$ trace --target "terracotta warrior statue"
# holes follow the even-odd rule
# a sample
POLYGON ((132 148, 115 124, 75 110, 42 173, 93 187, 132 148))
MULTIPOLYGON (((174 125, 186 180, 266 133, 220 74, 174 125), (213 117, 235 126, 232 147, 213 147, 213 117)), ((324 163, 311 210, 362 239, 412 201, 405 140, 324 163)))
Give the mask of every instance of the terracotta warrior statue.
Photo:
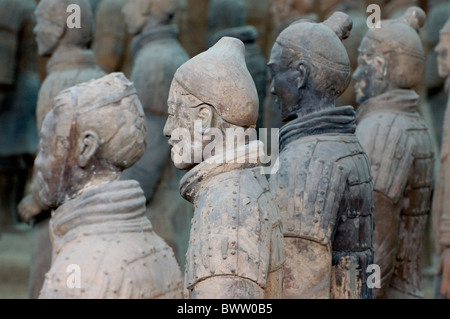
POLYGON ((0 72, 0 227, 7 227, 16 226, 19 221, 17 205, 24 195, 29 173, 33 164, 33 157, 36 153, 36 147, 38 142, 35 111, 40 82, 37 70, 37 49, 32 31, 35 25, 34 9, 36 5, 34 0, 0 0, 0 61, 1 65, 0 72))
POLYGON ((172 250, 152 229, 152 225, 145 215, 145 197, 137 181, 120 181, 121 172, 132 165, 143 155, 146 145, 146 131, 145 116, 133 84, 121 73, 112 73, 105 77, 77 85, 61 92, 54 100, 53 108, 45 118, 40 135, 40 151, 35 162, 39 182, 42 186, 39 192, 40 200, 50 207, 57 208, 52 212, 50 231, 53 247, 51 268, 47 275, 39 297, 56 299, 67 298, 93 298, 97 299, 116 298, 182 298, 182 276, 172 250))
MULTIPOLYGON (((450 98, 448 98, 446 108, 440 162, 440 167, 434 195, 432 208, 433 212, 433 226, 436 243, 436 249, 440 259, 437 273, 435 298, 445 298, 450 299, 450 196, 449 192, 450 174, 450 133, 449 129, 450 121, 450 98)), ((439 75, 445 79, 445 87, 447 95, 450 97, 450 17, 440 32, 440 40, 435 50, 437 55, 439 75)))
POLYGON ((278 209, 272 197, 267 180, 259 165, 263 147, 262 142, 252 138, 258 116, 258 97, 254 83, 246 66, 244 44, 236 38, 223 37, 217 44, 183 64, 176 72, 170 90, 168 102, 169 115, 163 133, 170 138, 169 143, 172 147, 172 159, 176 167, 182 170, 189 170, 180 182, 180 192, 183 198, 193 203, 195 208, 186 260, 185 279, 185 297, 195 299, 211 298, 215 299, 250 298, 280 298, 282 294, 282 282, 284 267, 284 253, 281 221, 278 209))
MULTIPOLYGON (((93 52, 87 48, 92 36, 92 26, 93 22, 90 5, 86 0, 41 0, 36 10, 36 16, 37 24, 34 30, 38 47, 38 54, 42 56, 51 56, 47 65, 47 76, 40 89, 36 113, 38 131, 41 130, 43 120, 46 114, 51 110, 53 98, 61 91, 76 84, 104 76, 104 71, 96 64, 93 52), (69 14, 66 9, 71 3, 79 6, 81 10, 81 28, 68 28, 67 21, 69 14)), ((34 176, 31 187, 31 194, 24 198, 18 206, 20 216, 25 222, 34 222, 34 233, 30 274, 30 294, 32 298, 36 297, 41 289, 45 274, 49 269, 51 261, 51 245, 48 235, 48 224, 50 216, 50 211, 48 206, 40 201, 38 194, 40 187, 38 180, 34 176)))
POLYGON ((281 32, 273 46, 268 66, 272 74, 271 93, 275 95, 285 124, 280 131, 280 167, 278 173, 270 177, 271 190, 275 195, 282 216, 286 257, 284 285, 284 298, 371 298, 371 290, 367 283, 367 266, 373 262, 372 236, 373 232, 373 194, 371 174, 367 156, 355 134, 355 113, 352 106, 335 107, 335 101, 346 89, 350 80, 350 62, 345 48, 341 40, 349 36, 352 26, 349 16, 341 12, 336 12, 323 23, 314 23, 307 20, 298 20, 281 32))
POLYGON ((437 58, 437 54, 434 49, 438 45, 439 41, 440 31, 444 26, 450 14, 450 2, 446 0, 428 0, 428 17, 427 22, 424 27, 425 29, 425 36, 423 37, 426 53, 426 60, 425 73, 424 77, 426 86, 427 97, 427 101, 432 112, 431 113, 433 127, 439 146, 442 146, 442 137, 444 128, 443 124, 443 120, 445 117, 446 107, 448 95, 445 91, 444 80, 440 75, 438 71, 437 58))
POLYGON ((359 50, 359 65, 353 76, 356 82, 355 89, 359 106, 357 114, 357 136, 368 153, 373 177, 375 205, 374 217, 375 221, 374 243, 375 253, 375 264, 379 265, 381 272, 381 289, 374 289, 374 298, 420 298, 424 296, 421 290, 420 255, 427 220, 429 215, 434 181, 434 153, 426 123, 418 111, 419 96, 413 89, 422 79, 425 62, 424 51, 418 33, 425 20, 425 13, 419 7, 410 7, 403 16, 393 20, 382 20, 381 29, 370 29, 362 40, 359 50))
POLYGON ((96 56, 96 60, 100 67, 107 73, 116 72, 120 71, 128 74, 131 68, 131 59, 128 48, 130 40, 130 36, 128 36, 122 11, 124 4, 124 0, 90 0, 93 12, 95 23, 93 38, 91 44, 92 50, 96 56))
POLYGON ((134 82, 139 97, 142 102, 146 117, 148 133, 148 144, 147 149, 142 158, 133 166, 124 172, 123 179, 130 179, 137 180, 143 189, 147 200, 148 216, 155 227, 155 231, 163 237, 174 250, 180 265, 184 265, 185 256, 188 246, 190 223, 193 213, 193 206, 179 197, 178 185, 183 174, 173 166, 170 157, 170 147, 167 139, 163 134, 163 130, 167 117, 167 102, 171 82, 176 70, 190 58, 177 40, 178 28, 173 22, 173 18, 177 9, 177 0, 126 0, 123 11, 128 30, 134 37, 131 44, 131 51, 134 58, 134 62, 130 79, 134 82))
POLYGON ((259 115, 256 128, 266 127, 263 123, 264 117, 264 104, 266 93, 266 78, 267 72, 266 61, 257 43, 258 33, 256 27, 250 25, 246 25, 247 17, 246 5, 243 0, 212 0, 209 4, 209 32, 208 47, 213 46, 221 38, 225 36, 237 38, 241 40, 245 45, 246 61, 248 69, 255 83, 257 90, 260 104, 259 109, 259 115))

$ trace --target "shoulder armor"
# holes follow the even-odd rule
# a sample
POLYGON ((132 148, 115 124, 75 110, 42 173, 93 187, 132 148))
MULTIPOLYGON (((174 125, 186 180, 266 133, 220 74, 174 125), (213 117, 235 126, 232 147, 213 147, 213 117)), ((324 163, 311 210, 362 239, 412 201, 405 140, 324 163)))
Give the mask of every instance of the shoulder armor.
POLYGON ((279 216, 277 206, 273 203, 265 177, 260 174, 259 170, 245 170, 221 174, 211 179, 202 187, 203 191, 198 196, 195 205, 195 211, 192 223, 189 249, 187 254, 186 269, 186 287, 190 290, 199 280, 218 275, 234 275, 246 278, 255 282, 265 289, 268 274, 284 263, 283 239, 281 229, 281 220, 279 216))
MULTIPOLYGON (((350 170, 346 164, 338 163, 314 156, 296 156, 292 157, 284 152, 280 157, 280 169, 277 175, 271 176, 271 186, 279 206, 283 222, 284 236, 297 236, 313 240, 325 244, 330 240, 338 217, 339 207, 347 185, 350 174, 350 170), (290 160, 285 161, 286 157, 290 160)), ((296 149, 297 154, 305 154, 296 149)))

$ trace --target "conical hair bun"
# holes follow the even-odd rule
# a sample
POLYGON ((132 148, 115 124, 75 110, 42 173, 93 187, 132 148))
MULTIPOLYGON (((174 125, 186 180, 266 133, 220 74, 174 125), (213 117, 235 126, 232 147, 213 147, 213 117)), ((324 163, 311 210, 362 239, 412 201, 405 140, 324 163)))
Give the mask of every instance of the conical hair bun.
POLYGON ((353 26, 353 23, 349 15, 346 14, 342 12, 337 11, 332 14, 329 18, 322 23, 323 24, 330 28, 339 38, 339 39, 343 40, 349 37, 353 26))
POLYGON ((398 19, 400 20, 404 23, 408 25, 412 28, 416 30, 416 32, 419 32, 419 30, 425 23, 426 19, 426 15, 424 11, 420 8, 415 6, 411 7, 409 7, 403 15, 398 19))

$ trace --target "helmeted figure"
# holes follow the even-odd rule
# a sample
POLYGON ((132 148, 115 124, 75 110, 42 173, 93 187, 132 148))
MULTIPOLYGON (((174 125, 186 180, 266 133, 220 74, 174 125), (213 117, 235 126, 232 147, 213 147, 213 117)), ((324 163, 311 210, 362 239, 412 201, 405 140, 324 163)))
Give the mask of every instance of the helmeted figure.
POLYGON ((185 278, 185 298, 281 298, 284 256, 281 220, 278 209, 271 195, 266 177, 262 173, 259 161, 262 155, 262 143, 251 138, 258 116, 258 98, 256 89, 245 62, 244 44, 236 38, 223 37, 217 44, 183 64, 175 74, 168 99, 169 115, 164 131, 172 148, 172 159, 176 167, 183 170, 189 170, 180 182, 180 194, 195 206, 186 261, 185 278), (250 138, 250 142, 245 142, 246 135, 250 138))
POLYGON ((270 177, 270 189, 275 195, 282 216, 286 257, 284 288, 284 298, 371 298, 371 289, 367 285, 367 266, 373 262, 372 236, 373 232, 373 209, 372 180, 367 156, 355 134, 355 113, 352 106, 335 107, 335 101, 347 87, 350 80, 350 61, 341 40, 349 36, 352 26, 350 17, 342 12, 336 12, 322 24, 299 19, 280 33, 272 49, 269 66, 273 77, 271 91, 276 97, 285 124, 280 131, 280 167, 278 173, 270 177))
MULTIPOLYGON (((351 71, 353 73, 357 66, 358 47, 361 41, 368 29, 367 24, 367 19, 368 13, 366 12, 367 8, 365 1, 355 0, 328 0, 321 2, 321 11, 324 18, 327 18, 336 11, 340 11, 349 15, 353 23, 352 32, 351 36, 343 41, 345 47, 349 56, 351 71)), ((341 95, 337 101, 337 105, 355 105, 354 80, 351 80, 347 90, 341 95)))
POLYGON ((245 46, 246 59, 247 67, 255 83, 257 89, 259 102, 259 115, 256 128, 265 127, 263 121, 265 116, 264 111, 264 104, 266 93, 266 81, 267 69, 265 59, 257 43, 258 33, 256 27, 250 25, 246 25, 247 15, 246 7, 243 0, 212 0, 209 4, 209 30, 208 47, 213 46, 221 38, 225 36, 237 38, 243 42, 245 46))
POLYGON ((359 65, 353 76, 356 82, 355 89, 359 106, 357 114, 357 135, 368 154, 373 175, 375 206, 374 216, 375 220, 374 245, 375 251, 375 264, 379 265, 381 272, 381 289, 374 289, 374 298, 420 298, 424 296, 421 290, 420 262, 421 248, 427 220, 430 210, 434 180, 434 153, 426 123, 418 111, 419 97, 413 89, 422 78, 425 60, 423 48, 418 33, 425 20, 425 14, 419 7, 410 7, 404 15, 394 20, 383 20, 380 28, 370 29, 362 40, 359 50, 359 65))
POLYGON ((449 162, 450 156, 450 134, 449 130, 450 120, 450 58, 449 54, 450 50, 450 17, 440 32, 440 40, 435 50, 437 54, 439 75, 445 79, 445 87, 448 97, 446 108, 441 152, 440 157, 440 167, 436 185, 436 189, 433 196, 432 211, 433 227, 436 243, 436 250, 440 260, 439 261, 436 282, 435 298, 445 298, 450 299, 450 197, 449 190, 450 176, 450 166, 449 162))
POLYGON ((17 205, 24 195, 26 184, 38 143, 35 112, 40 82, 37 71, 37 49, 32 31, 35 25, 34 10, 36 6, 35 2, 31 0, 0 0, 0 60, 2 64, 0 71, 0 216, 0 227, 4 226, 8 227, 16 225, 18 221, 17 205))
POLYGON ((134 62, 130 79, 134 82, 146 116, 148 132, 148 147, 142 158, 133 166, 124 172, 123 179, 133 179, 138 181, 143 189, 147 200, 148 216, 155 227, 155 231, 161 235, 175 251, 179 263, 183 266, 188 243, 190 223, 193 212, 192 205, 180 198, 178 188, 179 181, 183 175, 172 164, 170 158, 170 148, 163 133, 163 129, 167 116, 167 101, 172 80, 176 70, 189 59, 187 53, 177 40, 178 28, 172 21, 177 9, 177 0, 126 0, 123 11, 128 30, 134 37, 131 44, 131 51, 134 58, 134 62))
POLYGON ((88 81, 63 91, 54 99, 53 108, 45 118, 40 137, 41 148, 35 163, 39 182, 42 187, 39 192, 40 200, 50 207, 57 208, 52 212, 50 231, 53 247, 51 268, 48 273, 39 297, 56 299, 67 298, 182 298, 182 276, 172 250, 153 230, 150 222, 145 215, 145 197, 138 183, 132 180, 120 181, 121 172, 135 163, 144 153, 146 145, 146 133, 145 116, 133 84, 121 73, 113 73, 100 79, 88 81), (72 282, 67 277, 68 271, 72 273, 72 282))
MULTIPOLYGON (((105 74, 95 62, 95 57, 92 51, 87 49, 89 43, 91 39, 93 23, 91 9, 87 0, 41 0, 36 10, 36 16, 37 24, 34 30, 38 47, 38 54, 42 56, 51 56, 47 65, 47 76, 40 89, 36 113, 38 131, 40 131, 45 115, 51 110, 53 98, 61 91, 76 84, 104 76, 105 74), (67 13, 67 7, 72 4, 77 4, 81 10, 81 28, 68 28, 67 19, 71 13, 67 13)), ((50 266, 51 245, 48 235, 48 224, 50 216, 49 207, 41 202, 38 195, 40 187, 34 175, 31 187, 31 194, 24 198, 18 206, 21 218, 25 221, 34 221, 33 255, 30 270, 30 297, 37 297, 46 273, 50 266)))

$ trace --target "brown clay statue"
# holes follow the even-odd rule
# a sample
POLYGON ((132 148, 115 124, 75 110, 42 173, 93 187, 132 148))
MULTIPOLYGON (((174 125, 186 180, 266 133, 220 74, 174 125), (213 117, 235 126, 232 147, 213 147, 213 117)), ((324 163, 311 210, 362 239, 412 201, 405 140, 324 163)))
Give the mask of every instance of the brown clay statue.
MULTIPOLYGON (((94 53, 86 48, 91 40, 93 23, 90 5, 86 0, 41 0, 36 9, 36 16, 37 24, 34 30, 38 47, 38 54, 42 56, 51 56, 47 65, 47 76, 40 89, 36 113, 38 131, 40 131, 44 117, 51 110, 53 98, 61 91, 76 84, 104 76, 105 74, 96 63, 94 53), (70 4, 77 4, 81 10, 81 28, 68 28, 67 23, 68 16, 67 9, 70 4)), ((19 205, 19 214, 24 221, 34 221, 33 253, 30 272, 30 294, 32 298, 37 297, 41 288, 44 277, 50 266, 51 258, 51 245, 48 235, 48 224, 50 216, 50 208, 39 200, 38 193, 40 187, 35 178, 33 178, 30 195, 24 198, 19 205)))
POLYGON ((7 227, 16 226, 19 220, 17 205, 24 195, 26 183, 31 169, 38 142, 36 124, 36 105, 40 82, 37 71, 37 48, 32 31, 35 25, 34 10, 36 5, 33 0, 0 0, 0 131, 0 227, 7 227))
POLYGON ((143 155, 146 145, 146 133, 145 116, 133 84, 126 79, 123 73, 112 73, 104 77, 77 85, 61 92, 54 100, 53 108, 45 118, 40 135, 40 151, 35 162, 40 188, 39 197, 48 207, 58 207, 51 213, 50 234, 53 246, 52 265, 40 294, 40 298, 182 298, 182 276, 172 250, 152 229, 152 225, 145 215, 145 198, 138 182, 130 180, 120 181, 121 172, 132 165, 143 155))
POLYGON ((248 69, 255 83, 257 90, 260 104, 259 109, 259 115, 257 123, 257 129, 263 127, 264 111, 264 104, 266 93, 266 83, 267 69, 265 59, 257 43, 258 33, 256 27, 250 25, 246 25, 247 15, 246 7, 243 0, 212 0, 209 4, 209 26, 210 36, 208 40, 208 46, 211 47, 221 38, 225 36, 239 38, 245 45, 246 61, 248 69))
POLYGON ((367 266, 372 264, 373 256, 372 238, 373 232, 373 203, 371 174, 367 156, 355 134, 355 113, 352 106, 335 107, 335 101, 346 89, 350 80, 350 62, 345 48, 341 40, 349 36, 352 26, 349 16, 341 12, 336 12, 321 24, 299 19, 281 32, 273 46, 268 66, 273 76, 271 91, 276 97, 285 124, 280 131, 280 167, 278 173, 270 177, 271 190, 275 195, 282 216, 286 257, 284 288, 284 298, 335 298, 371 298, 371 290, 367 283, 367 266))
POLYGON ((163 134, 163 130, 167 117, 167 101, 172 80, 176 70, 190 58, 177 40, 178 28, 173 22, 173 17, 178 8, 176 0, 126 0, 123 11, 128 30, 134 37, 131 44, 131 50, 134 58, 134 62, 130 79, 134 82, 146 116, 148 135, 148 144, 147 149, 142 158, 133 166, 124 172, 123 179, 130 179, 137 180, 143 189, 147 200, 148 216, 155 227, 155 231, 163 237, 175 251, 179 263, 183 266, 188 243, 190 224, 193 212, 193 206, 179 197, 178 187, 182 174, 173 165, 170 158, 170 149, 167 138, 163 134))
MULTIPOLYGON (((438 298, 445 298, 450 299, 450 196, 449 192, 450 174, 450 127, 450 98, 448 98, 447 103, 444 121, 444 127, 438 178, 436 185, 436 190, 433 199, 433 204, 432 208, 433 214, 433 226, 436 242, 436 249, 440 258, 437 275, 435 297, 438 298)), ((450 96, 450 17, 440 32, 440 41, 435 49, 437 54, 439 75, 445 79, 445 86, 447 95, 450 96)))
POLYGON ((194 204, 195 208, 186 260, 185 279, 185 298, 201 298, 281 298, 284 254, 280 214, 269 190, 268 182, 259 165, 262 143, 251 138, 258 116, 258 97, 254 83, 246 66, 244 44, 236 38, 223 37, 217 44, 183 64, 176 72, 171 87, 168 102, 169 115, 163 133, 170 138, 169 143, 172 147, 172 159, 176 167, 182 170, 189 170, 180 182, 180 192, 183 197, 194 204))
POLYGON ((124 4, 124 0, 102 0, 93 7, 95 26, 91 47, 96 57, 97 64, 107 73, 121 71, 129 68, 130 60, 127 48, 129 41, 127 34, 126 27, 122 11, 124 4))
POLYGON ((356 82, 355 89, 358 106, 357 117, 357 136, 368 153, 373 177, 375 205, 374 217, 375 221, 374 243, 375 253, 375 262, 381 269, 381 289, 374 289, 374 298, 420 298, 424 296, 421 290, 420 257, 425 228, 430 209, 433 187, 434 153, 425 121, 418 111, 419 96, 413 89, 422 79, 425 62, 424 52, 418 33, 425 20, 425 14, 419 7, 411 7, 400 17, 393 20, 382 20, 380 28, 370 29, 361 42, 358 57, 359 65, 353 76, 356 82))

